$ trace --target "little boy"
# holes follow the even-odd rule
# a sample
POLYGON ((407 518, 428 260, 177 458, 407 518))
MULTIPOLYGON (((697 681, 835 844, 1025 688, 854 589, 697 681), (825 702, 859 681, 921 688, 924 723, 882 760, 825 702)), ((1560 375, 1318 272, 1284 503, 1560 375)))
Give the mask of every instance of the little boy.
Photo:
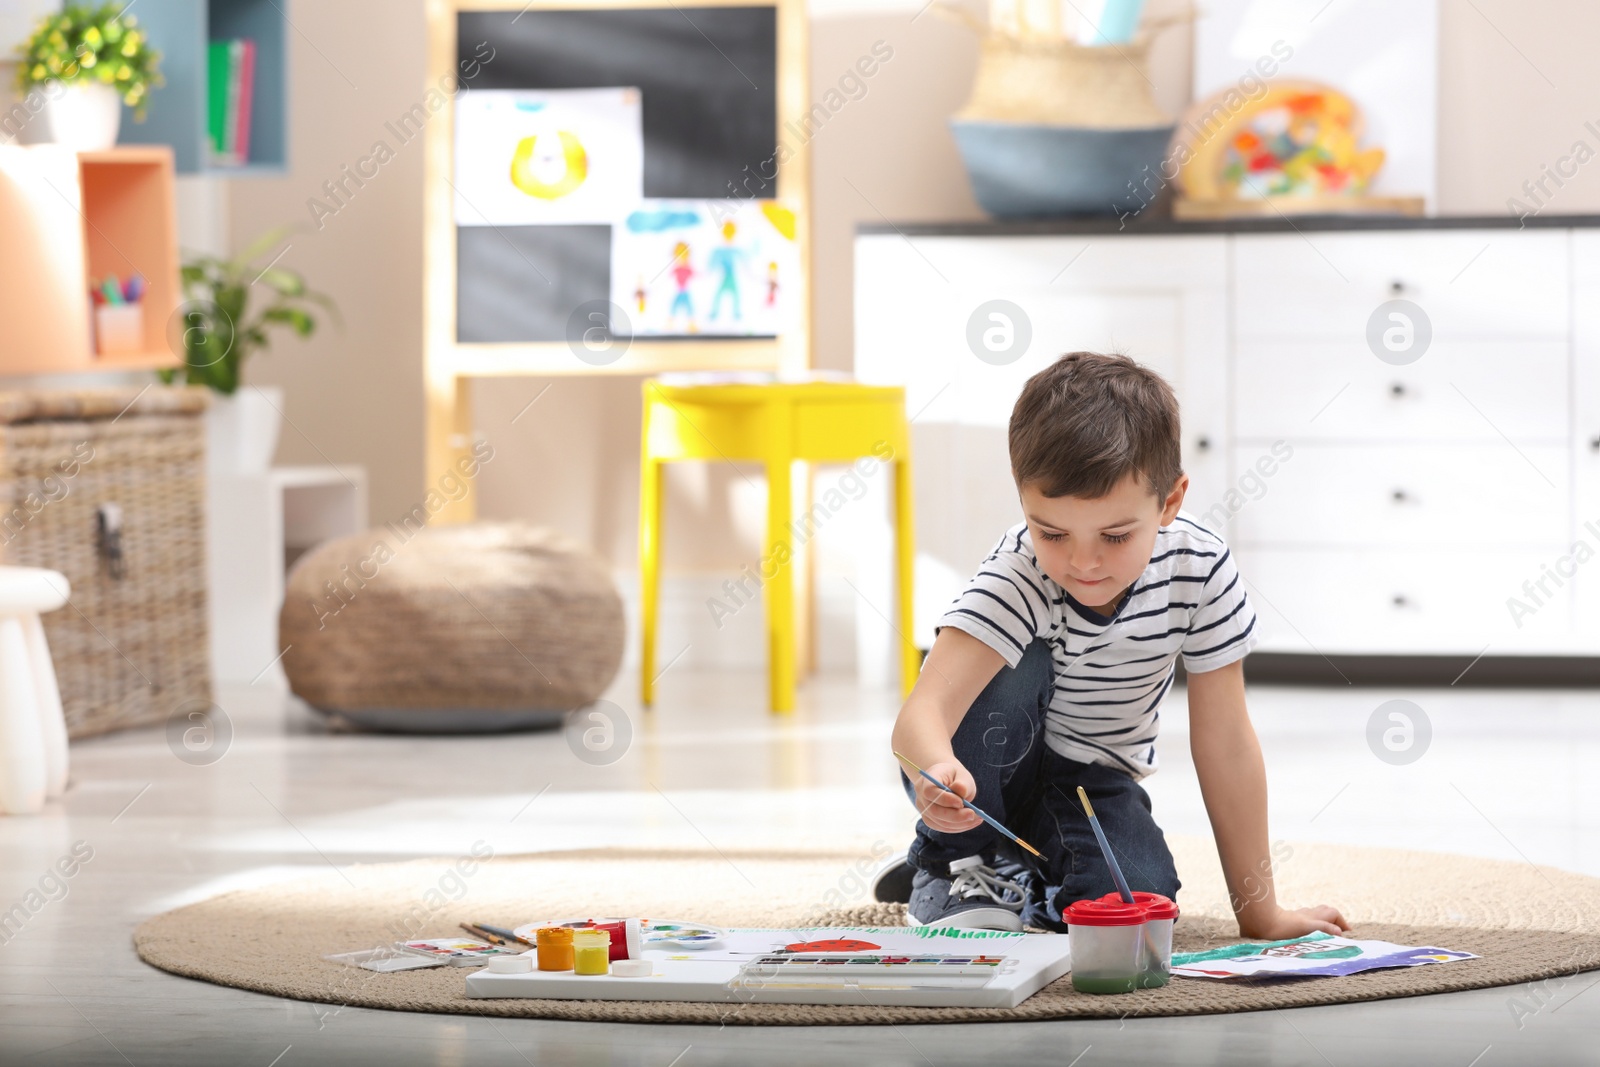
POLYGON ((1180 510, 1190 480, 1181 467, 1179 408, 1167 382, 1127 357, 1071 352, 1026 382, 1008 428, 1011 462, 1025 520, 1008 531, 938 623, 934 645, 893 729, 893 747, 1043 852, 1042 862, 1023 852, 947 793, 902 771, 902 782, 922 817, 908 855, 878 875, 877 899, 905 901, 916 924, 985 929, 1063 928, 1064 906, 1116 888, 1075 792, 1085 788, 1131 888, 1177 897, 1180 882, 1141 779, 1155 771, 1159 708, 1181 654, 1186 671, 1192 753, 1241 935, 1258 939, 1285 939, 1317 930, 1340 934, 1347 925, 1334 907, 1285 910, 1275 901, 1268 841, 1265 766, 1245 705, 1242 660, 1256 642, 1254 613, 1226 544, 1180 510))

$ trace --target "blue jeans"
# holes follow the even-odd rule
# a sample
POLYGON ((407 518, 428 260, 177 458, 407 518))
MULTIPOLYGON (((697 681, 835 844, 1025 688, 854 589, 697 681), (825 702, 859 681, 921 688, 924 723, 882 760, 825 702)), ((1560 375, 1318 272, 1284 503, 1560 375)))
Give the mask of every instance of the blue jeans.
MULTIPOLYGON (((971 772, 978 790, 972 802, 1043 853, 1043 861, 1022 850, 987 824, 956 834, 935 831, 919 820, 907 861, 915 868, 947 878, 949 861, 977 854, 998 858, 997 869, 1023 886, 1028 897, 1021 917, 1029 926, 1064 931, 1061 915, 1066 904, 1115 892, 1115 884, 1075 791, 1080 784, 1085 790, 1131 889, 1159 893, 1176 900, 1180 883, 1162 831, 1152 818, 1150 797, 1134 779, 1111 767, 1068 759, 1051 750, 1044 741, 1044 716, 1054 690, 1054 666, 1048 642, 1035 639, 1015 668, 1002 668, 974 702, 951 739, 955 757, 971 772)), ((910 781, 902 770, 902 783, 915 804, 910 781)))

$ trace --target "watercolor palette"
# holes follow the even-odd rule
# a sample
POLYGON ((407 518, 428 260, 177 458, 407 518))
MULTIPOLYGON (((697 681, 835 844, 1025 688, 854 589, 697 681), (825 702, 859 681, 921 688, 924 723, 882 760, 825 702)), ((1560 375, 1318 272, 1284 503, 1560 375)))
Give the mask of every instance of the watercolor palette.
POLYGON ((980 979, 985 981, 1016 966, 1016 961, 1000 956, 951 956, 939 955, 917 956, 885 955, 785 955, 766 955, 745 965, 740 978, 745 981, 784 981, 901 982, 925 978, 938 979, 980 979))
POLYGON ((485 942, 461 938, 440 938, 398 942, 393 946, 398 950, 457 966, 476 966, 484 964, 491 958, 519 954, 519 949, 491 945, 485 942))
POLYGON ((643 937, 646 948, 659 947, 676 947, 693 948, 712 947, 720 942, 723 935, 720 929, 688 923, 645 919, 641 921, 643 937))

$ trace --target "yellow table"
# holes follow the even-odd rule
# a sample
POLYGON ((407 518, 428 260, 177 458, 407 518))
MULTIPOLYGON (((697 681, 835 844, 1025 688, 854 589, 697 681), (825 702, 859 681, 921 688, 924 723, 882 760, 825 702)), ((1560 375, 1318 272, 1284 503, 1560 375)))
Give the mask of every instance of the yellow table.
MULTIPOLYGON (((653 379, 644 382, 640 527, 640 558, 642 617, 641 698, 646 706, 653 702, 662 525, 662 466, 677 460, 752 461, 765 464, 768 486, 766 537, 759 573, 768 633, 770 701, 773 712, 792 712, 796 679, 795 602, 791 562, 794 555, 790 474, 792 462, 849 463, 870 455, 893 464, 896 532, 897 617, 903 692, 908 694, 920 670, 920 654, 911 640, 914 544, 909 434, 902 388, 841 382, 718 384, 666 384, 653 379)), ((814 516, 802 516, 801 543, 814 528, 814 516)))

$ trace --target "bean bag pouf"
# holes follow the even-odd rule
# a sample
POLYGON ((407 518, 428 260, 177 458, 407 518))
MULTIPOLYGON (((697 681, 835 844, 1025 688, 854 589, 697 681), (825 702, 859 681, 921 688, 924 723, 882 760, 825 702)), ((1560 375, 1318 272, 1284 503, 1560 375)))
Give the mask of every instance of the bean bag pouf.
POLYGON ((421 732, 463 732, 520 729, 558 724, 567 712, 595 701, 614 679, 621 663, 625 634, 622 602, 605 565, 586 547, 555 532, 519 523, 475 523, 413 530, 394 525, 323 543, 298 560, 289 575, 278 627, 284 667, 293 692, 315 708, 369 728, 421 732))

